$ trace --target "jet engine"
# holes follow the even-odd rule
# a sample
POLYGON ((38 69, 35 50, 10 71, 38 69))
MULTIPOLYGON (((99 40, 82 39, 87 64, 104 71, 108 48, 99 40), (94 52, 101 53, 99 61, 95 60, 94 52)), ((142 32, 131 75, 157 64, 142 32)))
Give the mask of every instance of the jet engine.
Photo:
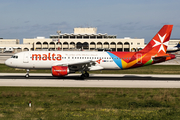
POLYGON ((51 68, 52 74, 54 76, 59 77, 67 75, 69 73, 69 69, 68 66, 52 66, 52 70, 51 68))

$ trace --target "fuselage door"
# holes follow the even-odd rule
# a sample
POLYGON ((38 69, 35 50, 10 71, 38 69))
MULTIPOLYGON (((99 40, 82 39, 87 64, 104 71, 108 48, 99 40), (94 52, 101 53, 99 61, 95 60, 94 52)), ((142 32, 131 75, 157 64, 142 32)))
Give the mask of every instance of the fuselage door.
POLYGON ((137 55, 136 53, 137 63, 138 64, 142 64, 142 57, 141 59, 142 55, 143 54, 139 53, 137 55))
POLYGON ((23 59, 23 63, 29 63, 29 53, 24 53, 23 59))

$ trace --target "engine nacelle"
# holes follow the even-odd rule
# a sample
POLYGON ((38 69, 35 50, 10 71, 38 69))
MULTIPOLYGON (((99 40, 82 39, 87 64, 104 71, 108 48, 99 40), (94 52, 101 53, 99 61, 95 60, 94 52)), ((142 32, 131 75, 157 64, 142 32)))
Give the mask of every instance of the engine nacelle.
POLYGON ((67 75, 69 73, 69 69, 68 66, 52 66, 51 72, 52 70, 52 75, 58 77, 67 75))

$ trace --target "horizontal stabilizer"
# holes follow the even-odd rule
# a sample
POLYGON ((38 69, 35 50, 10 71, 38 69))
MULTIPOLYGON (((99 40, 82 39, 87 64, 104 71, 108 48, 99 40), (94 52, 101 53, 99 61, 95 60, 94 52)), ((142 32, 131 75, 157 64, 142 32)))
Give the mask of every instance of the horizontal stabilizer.
POLYGON ((153 58, 163 58, 170 57, 170 55, 169 54, 165 54, 163 55, 154 56, 151 58, 155 59, 153 58))

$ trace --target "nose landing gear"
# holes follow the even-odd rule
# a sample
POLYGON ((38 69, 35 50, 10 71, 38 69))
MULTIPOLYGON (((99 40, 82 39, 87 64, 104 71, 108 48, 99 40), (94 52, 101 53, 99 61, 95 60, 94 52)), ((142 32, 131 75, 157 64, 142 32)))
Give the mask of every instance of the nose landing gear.
POLYGON ((25 76, 27 78, 29 78, 29 69, 27 69, 27 72, 25 76))

